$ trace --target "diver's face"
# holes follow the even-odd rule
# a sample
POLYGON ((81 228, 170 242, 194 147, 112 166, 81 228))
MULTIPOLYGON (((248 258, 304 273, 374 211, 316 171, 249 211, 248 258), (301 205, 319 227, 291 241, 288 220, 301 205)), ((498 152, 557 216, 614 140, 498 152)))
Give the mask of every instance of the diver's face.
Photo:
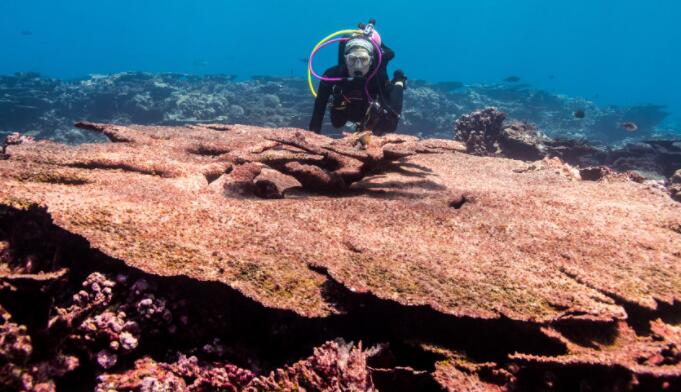
POLYGON ((366 76, 370 68, 371 64, 371 57, 368 51, 362 48, 358 48, 351 51, 345 55, 346 64, 348 71, 349 75, 355 77, 366 76))

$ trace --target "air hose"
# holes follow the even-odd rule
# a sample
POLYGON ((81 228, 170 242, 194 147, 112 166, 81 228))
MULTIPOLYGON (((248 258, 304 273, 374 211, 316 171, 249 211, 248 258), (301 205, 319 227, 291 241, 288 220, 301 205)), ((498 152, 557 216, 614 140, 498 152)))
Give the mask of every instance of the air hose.
POLYGON ((372 102, 369 92, 369 83, 376 75, 382 63, 382 53, 380 47, 371 36, 373 29, 373 23, 369 23, 363 30, 348 29, 338 31, 322 39, 313 49, 308 61, 308 84, 313 96, 316 98, 317 94, 312 81, 312 76, 322 81, 334 82, 341 81, 346 79, 351 80, 351 78, 331 78, 318 75, 313 68, 313 59, 317 52, 322 48, 336 42, 349 41, 353 35, 364 35, 372 44, 376 50, 378 63, 367 79, 365 86, 365 93, 369 102, 372 102), (334 38, 342 35, 350 35, 350 37, 334 38))
MULTIPOLYGON (((328 41, 335 37, 340 35, 355 34, 359 34, 363 33, 363 30, 346 29, 338 31, 326 37, 319 42, 313 49, 308 62, 308 83, 313 96, 317 96, 312 80, 313 69, 312 65, 312 61, 317 51, 328 41)), ((324 78, 320 77, 315 74, 315 77, 321 80, 324 80, 324 78)))

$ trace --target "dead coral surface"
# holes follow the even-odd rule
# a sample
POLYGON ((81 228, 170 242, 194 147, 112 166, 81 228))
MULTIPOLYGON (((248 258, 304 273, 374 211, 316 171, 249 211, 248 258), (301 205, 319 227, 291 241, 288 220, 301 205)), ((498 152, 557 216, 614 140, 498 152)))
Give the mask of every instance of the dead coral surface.
MULTIPOLYGON (((506 363, 472 366, 441 364, 435 379, 449 386, 468 380, 495 388, 514 384, 514 376, 495 377, 515 361, 524 369, 543 369, 549 365, 588 366, 623 369, 631 379, 651 375, 673 383, 679 378, 674 320, 661 321, 653 333, 670 337, 662 345, 644 335, 636 349, 647 367, 643 369, 605 345, 590 345, 585 355, 570 344, 584 343, 563 325, 618 325, 650 314, 651 322, 663 308, 677 309, 681 297, 680 236, 670 228, 680 224, 681 208, 666 195, 631 181, 580 181, 580 173, 553 158, 533 165, 506 159, 465 155, 461 143, 396 135, 376 139, 367 150, 357 149, 352 138, 336 140, 294 129, 267 129, 243 126, 141 127, 81 124, 108 136, 114 143, 73 147, 45 142, 10 146, 10 159, 0 162, 0 204, 14 210, 45 209, 57 227, 84 239, 94 250, 151 276, 183 276, 200 282, 215 281, 274 311, 289 311, 301 318, 324 318, 347 311, 329 287, 335 281, 350 296, 365 296, 402 309, 426 309, 445 318, 516 322, 515 327, 545 326, 542 335, 566 347, 562 357, 532 349, 517 356, 498 354, 506 363), (82 181, 58 181, 70 175, 82 181)), ((143 288, 96 273, 87 277, 71 303, 65 301, 46 326, 72 337, 90 354, 78 358, 96 363, 104 372, 137 357, 144 337, 138 325, 168 334, 181 318, 163 296, 145 296, 143 288), (124 301, 112 309, 116 286, 123 287, 124 301)), ((30 254, 17 260, 11 248, 0 246, 0 256, 12 275, 50 272, 30 254)), ((267 381, 279 385, 298 378, 282 370, 267 381)), ((160 383, 192 385, 171 370, 160 383)), ((22 340, 20 327, 7 322, 8 334, 22 340)), ((302 365, 295 372, 314 378, 318 371, 302 365)), ((612 334, 615 339, 627 339, 627 323, 612 334)), ((21 351, 9 347, 6 356, 21 363, 21 351)), ((147 359, 136 368, 167 368, 147 359)), ((363 364, 349 382, 365 380, 363 364)), ((99 380, 103 386, 123 382, 113 376, 99 380)), ((59 362, 74 365, 65 350, 59 362)), ((38 383, 52 378, 31 373, 38 383)), ((340 379, 344 369, 328 369, 340 379)), ((32 233, 40 228, 34 225, 20 232, 32 233)))
POLYGON ((198 279, 220 281, 269 306, 290 309, 304 315, 327 315, 337 311, 321 295, 325 278, 309 268, 320 266, 346 287, 409 305, 428 305, 447 314, 491 318, 503 315, 514 319, 543 321, 571 317, 611 320, 624 318, 625 310, 603 294, 612 294, 653 310, 657 300, 670 303, 681 296, 681 276, 675 254, 681 240, 663 227, 679 216, 679 206, 631 182, 600 184, 575 181, 569 169, 523 171, 524 163, 502 159, 480 158, 454 152, 462 147, 454 142, 421 140, 395 135, 377 139, 368 150, 356 149, 351 139, 334 140, 300 130, 234 126, 228 132, 203 128, 126 127, 89 124, 119 142, 75 147, 46 143, 12 146, 13 158, 0 164, 0 172, 6 185, 0 191, 2 202, 12 205, 17 199, 46 206, 58 225, 87 239, 94 247, 139 269, 163 275, 184 275, 198 279), (262 186, 266 195, 297 191, 280 201, 266 201, 256 196, 258 179, 265 169, 300 187, 262 186), (30 173, 59 171, 68 168, 84 182, 78 185, 32 180, 30 173), (222 146, 222 155, 196 153, 205 145, 222 146), (464 194, 467 201, 458 208, 449 207, 464 194), (310 192, 334 193, 342 197, 331 197, 310 192))

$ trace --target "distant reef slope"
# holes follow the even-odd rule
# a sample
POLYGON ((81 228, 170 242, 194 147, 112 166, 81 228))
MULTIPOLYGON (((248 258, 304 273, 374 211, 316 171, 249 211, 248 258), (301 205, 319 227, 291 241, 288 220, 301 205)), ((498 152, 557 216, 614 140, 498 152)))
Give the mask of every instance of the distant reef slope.
MULTIPOLYGON (((236 82, 234 76, 204 76, 172 74, 125 73, 106 75, 95 75, 83 80, 63 81, 29 73, 19 73, 11 76, 0 76, 0 132, 31 132, 37 137, 72 143, 92 140, 92 135, 74 130, 71 125, 83 119, 118 124, 154 124, 177 125, 205 122, 222 122, 274 127, 307 127, 312 110, 313 99, 303 78, 254 77, 250 80, 236 82)), ((421 136, 446 138, 450 136, 453 122, 463 114, 488 107, 496 107, 506 113, 513 120, 531 122, 552 137, 589 139, 607 143, 619 142, 625 139, 650 137, 667 130, 659 126, 667 116, 664 107, 655 105, 628 107, 600 107, 586 99, 569 97, 535 89, 523 83, 505 83, 482 85, 465 85, 459 82, 430 83, 416 80, 409 82, 399 132, 421 136), (623 122, 634 122, 639 129, 635 133, 630 133, 617 126, 623 122), (583 119, 574 115, 581 110, 583 119)), ((325 132, 334 132, 327 121, 325 132)))

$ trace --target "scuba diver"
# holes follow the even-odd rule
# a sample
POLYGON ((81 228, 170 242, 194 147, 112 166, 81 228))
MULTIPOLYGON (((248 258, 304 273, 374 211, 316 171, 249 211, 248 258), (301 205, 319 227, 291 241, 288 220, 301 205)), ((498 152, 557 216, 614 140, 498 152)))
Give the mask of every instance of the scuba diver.
MULTIPOLYGON (((406 77, 400 69, 395 71, 392 80, 388 80, 387 63, 394 58, 396 53, 382 43, 380 36, 374 28, 375 20, 371 20, 367 25, 359 24, 360 30, 344 30, 353 34, 347 38, 338 38, 316 46, 309 60, 309 73, 320 79, 309 130, 320 134, 325 111, 330 97, 332 99, 329 108, 333 128, 342 128, 348 121, 356 123, 356 132, 369 131, 377 135, 395 131, 401 114, 403 103, 403 92, 406 87, 406 77), (312 58, 318 49, 334 42, 340 42, 338 65, 327 69, 321 77, 312 71, 312 58)), ((315 92, 310 80, 313 95, 315 92)))

